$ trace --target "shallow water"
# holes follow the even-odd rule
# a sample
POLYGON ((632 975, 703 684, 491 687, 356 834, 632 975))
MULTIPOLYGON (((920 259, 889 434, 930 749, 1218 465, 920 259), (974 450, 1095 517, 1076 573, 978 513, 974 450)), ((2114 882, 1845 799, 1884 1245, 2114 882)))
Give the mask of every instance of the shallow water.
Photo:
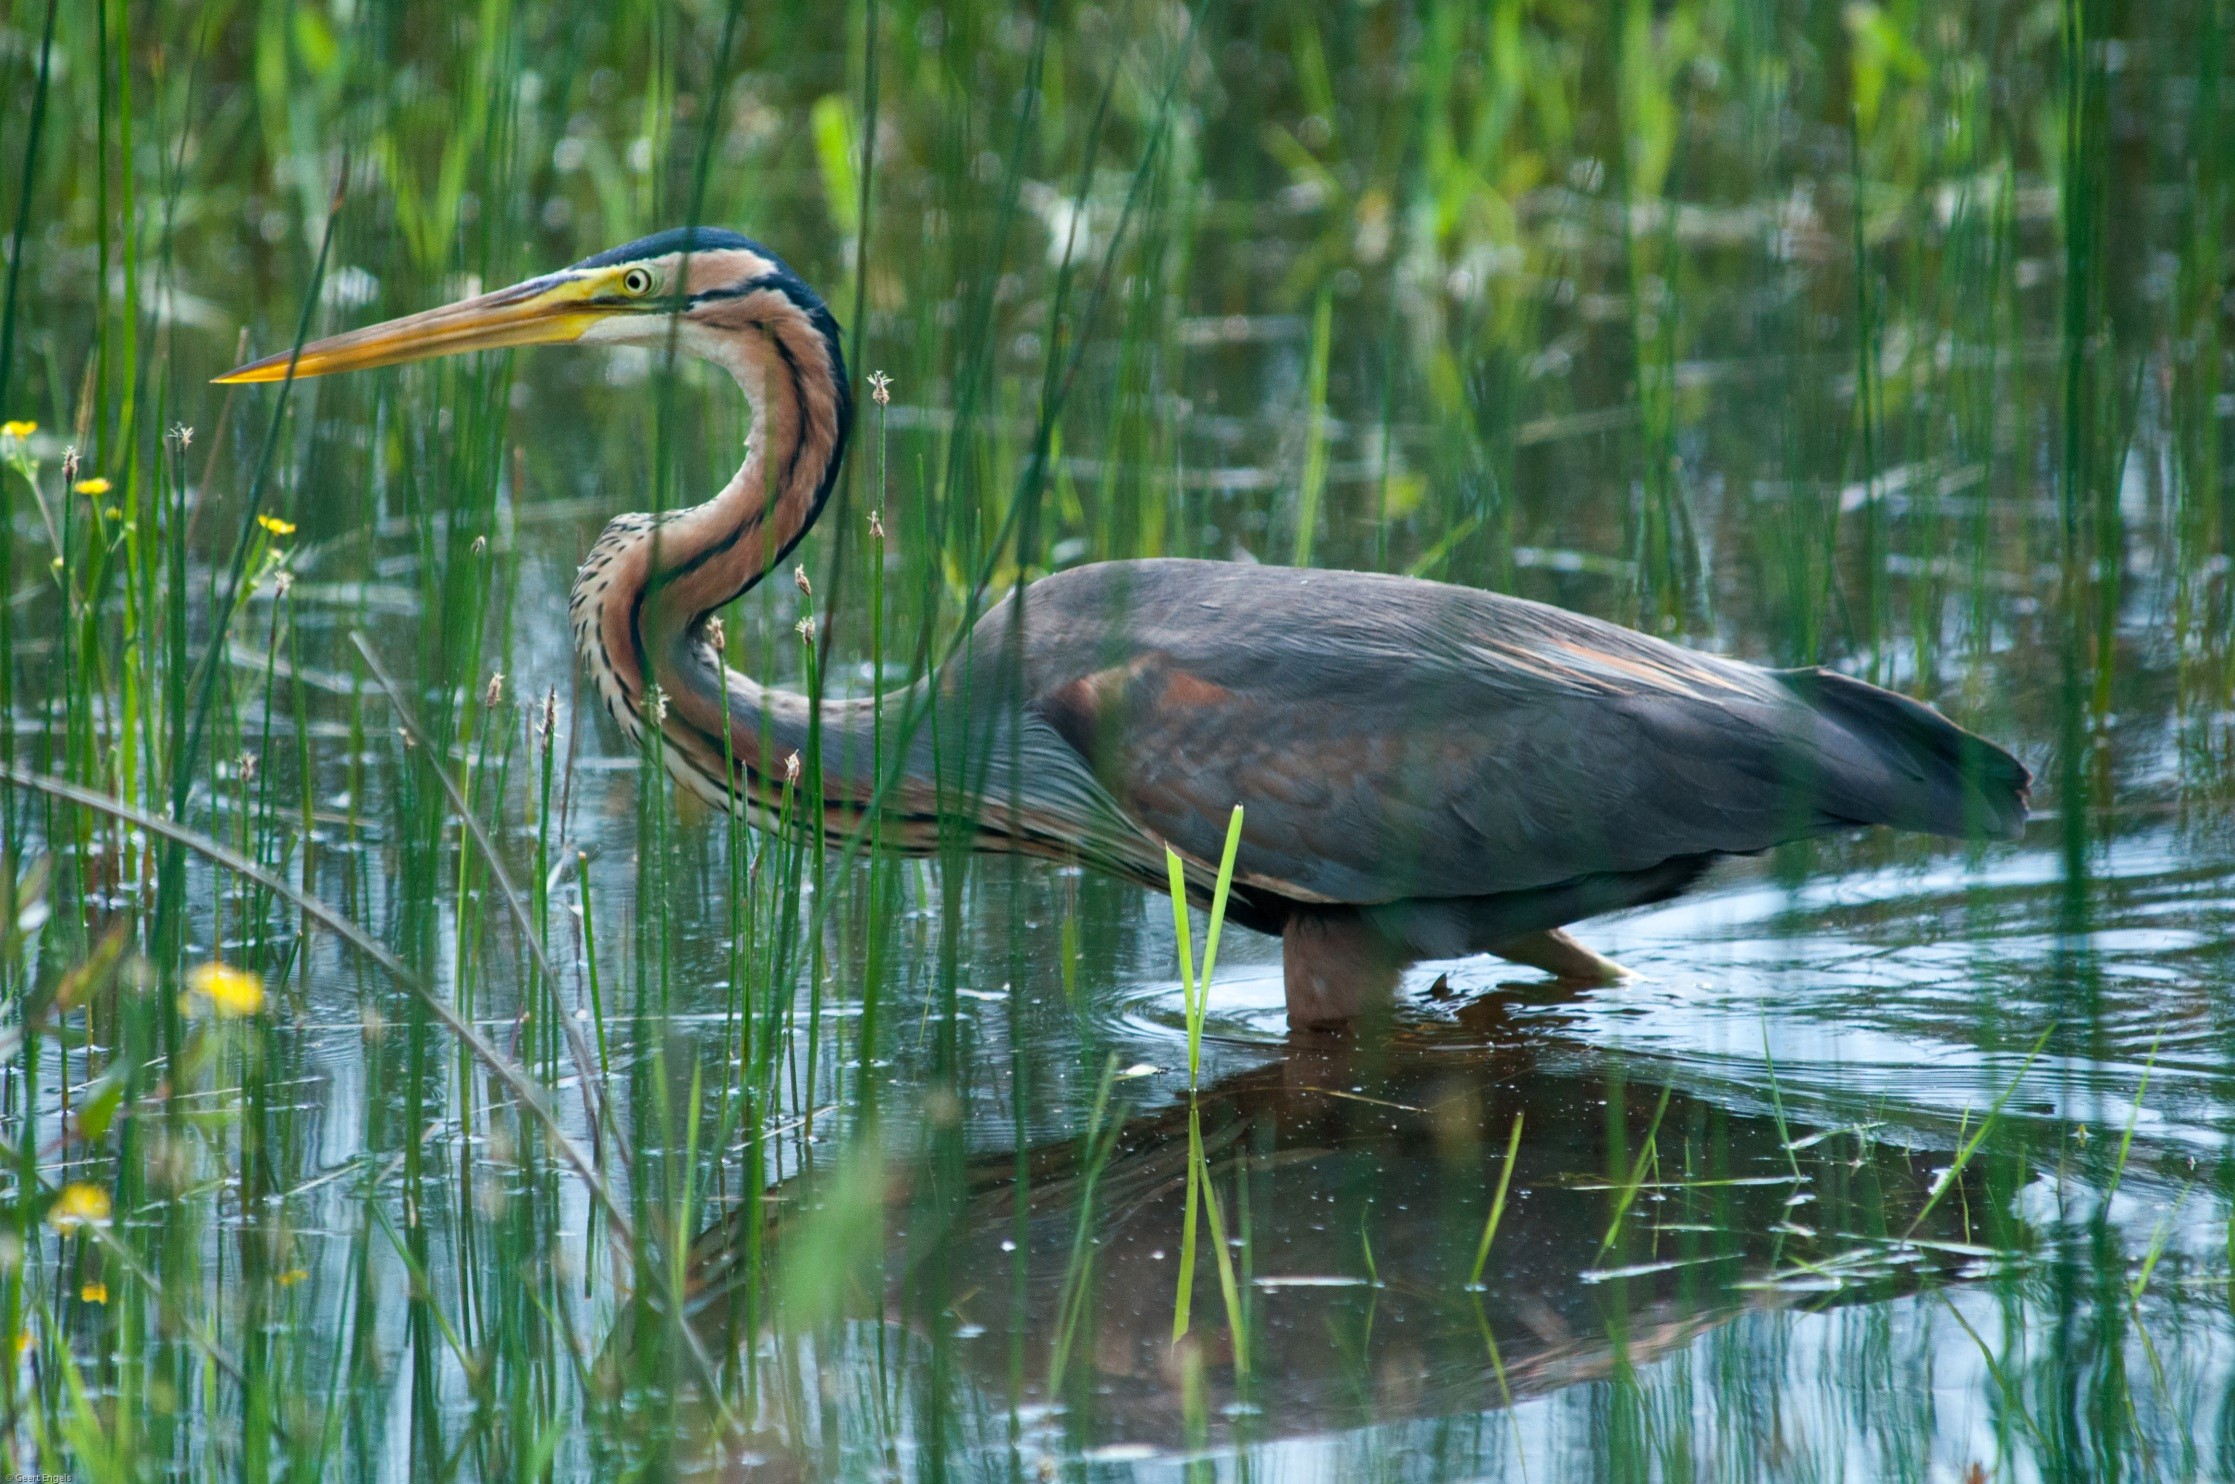
MULTIPOLYGON (((892 406, 863 405, 847 485, 806 547, 836 695, 907 677, 984 592, 1083 560, 1155 553, 1401 571, 1521 593, 1766 664, 1826 663, 1930 699, 2034 768, 2037 817, 2018 843, 1831 838, 1721 865, 1693 895, 1577 930, 1637 977, 1579 994, 1489 958, 1418 965, 1388 1021, 1348 1037, 1287 1031, 1276 941, 1225 930, 1194 1093, 1169 902, 1070 868, 999 859, 818 863, 690 808, 587 702, 562 618, 576 562, 611 514, 688 501, 730 470, 744 423, 728 388, 641 355, 550 351, 297 386, 268 446, 294 587, 245 602, 184 817, 365 926, 496 1048, 478 1057, 334 933, 198 864, 165 907, 146 839, 13 794, 9 839, 54 851, 53 916, 0 954, 16 1020, 121 922, 152 967, 101 991, 8 1073, 4 1135, 46 1186, 82 1179, 116 1192, 115 1248, 9 1208, 31 1258, 0 1248, 0 1324, 24 1355, 0 1430, 11 1463, 111 1477, 1197 1479, 2059 1479, 2235 1477, 2235 1210, 2229 455, 2222 7, 1677 4, 1273 8, 1179 12, 879 6, 880 110, 864 258, 838 139, 867 109, 860 26, 750 12, 721 80, 722 8, 518 6, 431 28, 358 7, 247 6, 203 36, 155 14, 122 44, 142 129, 190 148, 143 161, 121 143, 96 36, 67 27, 5 415, 36 414, 43 499, 68 440, 131 501, 178 489, 182 629, 200 646, 276 402, 203 386, 240 353, 288 344, 322 244, 329 174, 350 159, 313 330, 419 309, 682 220, 692 199, 782 251, 861 331, 856 369, 894 374, 892 406), (157 1046, 182 967, 219 955, 265 974, 269 1014, 157 1046), (550 987, 425 764, 462 774, 515 882, 549 897, 550 987), (134 1112, 97 1137, 55 1134, 135 1044, 149 1056, 134 1112), (513 1063, 615 1195, 606 1210, 490 1067, 513 1063), (363 634, 440 741, 409 746, 350 635, 363 634), (1173 1337, 1190 1208, 1198 1242, 1186 1337, 1173 1337), (720 88, 712 172, 693 184, 708 88, 720 88), (204 430, 183 466, 159 462, 168 421, 204 430), (538 795, 545 696, 557 717, 548 809, 538 795)), ((61 621, 39 508, 12 481, 12 761, 169 811, 119 739, 156 712, 122 583, 81 628, 61 621)), ((802 685, 796 590, 777 579, 725 615, 733 664, 802 685)), ((37 5, 15 5, 0 161, 21 147, 37 5)))

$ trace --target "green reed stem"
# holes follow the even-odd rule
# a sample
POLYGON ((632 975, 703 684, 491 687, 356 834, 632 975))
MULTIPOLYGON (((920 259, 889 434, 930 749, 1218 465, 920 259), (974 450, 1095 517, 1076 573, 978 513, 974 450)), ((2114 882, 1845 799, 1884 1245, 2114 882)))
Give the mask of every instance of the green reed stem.
POLYGON ((1292 564, 1300 568, 1310 565, 1327 471, 1327 384, 1331 349, 1332 287, 1322 287, 1315 304, 1310 354, 1304 463, 1299 490, 1297 524, 1292 564))
POLYGON ((2057 1025, 2053 1021, 2039 1036, 2022 1064, 1992 1105, 1978 1128, 1960 1147, 1951 1165, 1936 1181, 1924 1205, 1915 1216, 1904 1234, 1904 1240, 1913 1235, 1947 1192, 1960 1178, 1962 1173, 1996 1122, 2002 1110, 2042 1051, 2057 1025))
POLYGON ((1172 1333, 1172 1342, 1176 1343, 1186 1336, 1190 1323, 1197 1254, 1197 1223, 1201 1185, 1197 1161, 1200 1149, 1199 1112, 1191 1101, 1189 1159, 1172 1333))
POLYGON ((1189 1082, 1191 1090, 1198 1083, 1201 1035, 1206 1016, 1209 987, 1234 872, 1243 825, 1244 809, 1238 803, 1231 813, 1211 903, 1201 976, 1197 975, 1193 958, 1184 863, 1176 852, 1167 847, 1166 856, 1177 947, 1183 979, 1183 1005, 1187 1028, 1189 1082))
POLYGON ((1471 1289, 1479 1289, 1494 1239, 1501 1221, 1523 1131, 1523 1113, 1517 1111, 1510 1134, 1505 1156, 1491 1206, 1474 1258, 1467 1285, 1471 1289))
POLYGON ((591 1016, 595 1034, 601 1077, 610 1077, 610 1064, 597 944, 588 855, 578 852, 576 869, 585 960, 585 980, 591 1004, 591 1016))
POLYGON ((1238 1377, 1250 1373, 1249 1337, 1232 1255, 1227 1239, 1221 1204, 1208 1169, 1197 1111, 1190 1107, 1190 1162, 1193 1182, 1199 1186, 1208 1223, 1224 1307, 1228 1321, 1234 1369, 1238 1377))
POLYGON ((1656 1157, 1658 1129, 1671 1099, 1673 1084, 1664 1084, 1663 1091, 1643 1142, 1626 1178, 1617 1192, 1615 1209, 1597 1251, 1597 1256, 1602 1257, 1610 1250, 1620 1234, 1623 1221, 1642 1185, 1646 1170, 1656 1157))

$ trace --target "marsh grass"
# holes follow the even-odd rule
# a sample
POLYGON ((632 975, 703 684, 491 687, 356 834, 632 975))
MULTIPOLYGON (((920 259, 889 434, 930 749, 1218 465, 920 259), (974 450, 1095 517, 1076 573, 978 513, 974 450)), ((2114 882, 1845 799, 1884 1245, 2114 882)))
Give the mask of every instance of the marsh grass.
POLYGON ((1231 813, 1211 891, 1201 970, 1198 974, 1193 951, 1186 866, 1178 852, 1166 849, 1175 942, 1181 969, 1189 1087, 1193 1089, 1199 1080, 1202 1031, 1208 1014, 1210 988, 1244 823, 1244 809, 1237 803, 1231 813))
MULTIPOLYGON (((98 1477, 663 1478, 755 1452, 817 1476, 1085 1476, 1148 1427, 1112 1390, 1132 1327, 1166 1357, 1123 1383, 1160 1396, 1195 1468, 1254 1474, 1322 1352, 1356 1371, 1308 1431, 1350 1430, 1367 1472, 1811 1477, 1862 1456, 2005 1478, 2233 1473, 2223 1346, 2230 1254, 2221 896, 2234 677, 2226 500, 2228 19, 2218 4, 1740 5, 1097 8, 850 4, 837 14, 639 5, 0 5, 0 1051, 1 1449, 10 1468, 98 1477), (1178 875, 1171 942, 1128 890, 1018 862, 898 861, 832 827, 813 746, 771 832, 680 816, 656 746, 626 756, 578 686, 557 617, 574 560, 607 515, 688 504, 736 457, 728 389, 674 360, 494 356, 248 395, 205 385, 240 357, 519 277, 687 219, 751 229, 830 294, 855 368, 886 366, 800 592, 778 576, 721 615, 732 664, 816 698, 879 692, 869 770, 884 791, 935 717, 904 698, 909 681, 997 674, 965 634, 1019 580, 1088 558, 1172 554, 1369 566, 1518 591, 1778 663, 1834 663, 1930 698, 2036 762, 2055 860, 1882 841, 1797 847, 1765 868, 1796 954, 1835 939, 1889 952, 1761 990, 1761 1057, 1648 1056, 1584 1030, 1607 1108, 1512 1118, 1494 1178, 1490 1117, 1453 1091, 1424 1135, 1450 1164, 1431 1235, 1397 1224, 1358 1169, 1332 1222, 1289 1209, 1294 1160, 1329 1124, 1225 1126, 1201 1047, 1242 816, 1231 815, 1198 972, 1178 875), (1895 1036, 1959 1085, 1886 1085, 1786 1046, 1825 1021, 1895 1036), (1126 1215, 1158 1179, 1182 1182, 1173 1320, 1134 1283, 1126 1215), (1541 1147, 1557 1173, 1597 1172, 1592 1226, 1552 1253, 1514 1247, 1541 1147), (985 1148, 1009 1158, 1001 1313, 960 1272, 985 1148), (1184 1169, 1128 1163, 1156 1066, 1185 1035, 1184 1169), (1551 1368, 1498 1273, 1521 1273, 1606 1351, 1591 1377, 1551 1368), (1418 1289, 1445 1296, 1467 1367, 1375 1316, 1418 1289), (1362 1306, 1304 1308, 1287 1262, 1369 1273, 1362 1306), (255 977, 262 1008, 221 1022, 189 976, 215 962, 255 977), (1715 1246, 1769 1178, 1791 1195, 1762 1251, 1715 1246), (1178 948, 1179 1036, 1156 1041, 1135 996, 1178 948), (1204 1228, 1228 1349, 1193 1320, 1204 1228), (1821 1377, 1855 1373, 1883 1405, 1863 1430, 1821 1377), (1918 907, 1879 888, 1910 868, 1957 881, 1918 907), (1827 908, 1802 883, 1846 872, 1868 902, 1827 908), (1949 1389, 1990 1418, 1963 1432, 1931 1403, 1949 1389), (1763 1103, 1775 1149, 1730 1132, 1763 1103), (1971 1276, 1909 1264, 1953 1244, 1971 1276), (1904 1345, 1955 1377, 1920 1387, 1904 1345)), ((1304 1098, 1378 1118, 1372 1058, 1304 1098)))
POLYGON ((1201 972, 1197 972, 1192 949, 1185 864, 1176 851, 1166 848, 1175 937, 1181 971, 1190 1098, 1186 1191, 1171 1339, 1175 1347, 1188 1335, 1197 1267, 1199 1211, 1208 1222, 1220 1291, 1226 1312, 1232 1366, 1238 1380, 1248 1375, 1248 1337, 1223 1215, 1202 1140, 1199 1109, 1191 1101, 1199 1083, 1202 1033, 1208 1012, 1210 989, 1244 824, 1244 809, 1238 804, 1231 811, 1209 904, 1201 972))

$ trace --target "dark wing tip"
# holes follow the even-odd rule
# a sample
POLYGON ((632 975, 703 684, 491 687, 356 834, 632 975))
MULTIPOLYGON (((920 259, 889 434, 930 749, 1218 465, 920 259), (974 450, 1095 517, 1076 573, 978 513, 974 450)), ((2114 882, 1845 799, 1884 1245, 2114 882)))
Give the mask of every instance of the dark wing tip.
POLYGON ((2025 831, 2033 775, 2013 754, 1993 742, 1963 728, 1922 702, 1829 670, 1775 671, 1777 678, 1877 764, 1856 777, 1856 795, 1848 801, 1854 822, 1885 824, 1958 838, 2020 839, 2025 831))

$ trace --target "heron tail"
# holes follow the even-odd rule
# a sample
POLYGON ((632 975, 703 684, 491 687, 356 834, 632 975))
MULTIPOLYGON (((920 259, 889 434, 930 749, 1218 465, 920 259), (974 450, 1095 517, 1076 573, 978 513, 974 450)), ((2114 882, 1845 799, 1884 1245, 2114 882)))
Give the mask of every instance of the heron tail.
POLYGON ((1887 825, 1961 838, 2021 836, 2026 818, 2032 774, 2005 749, 1952 723, 1933 708, 1912 699, 1829 670, 1810 668, 1773 672, 1825 724, 1815 738, 1825 774, 1816 781, 1818 806, 1838 822, 1887 825))

